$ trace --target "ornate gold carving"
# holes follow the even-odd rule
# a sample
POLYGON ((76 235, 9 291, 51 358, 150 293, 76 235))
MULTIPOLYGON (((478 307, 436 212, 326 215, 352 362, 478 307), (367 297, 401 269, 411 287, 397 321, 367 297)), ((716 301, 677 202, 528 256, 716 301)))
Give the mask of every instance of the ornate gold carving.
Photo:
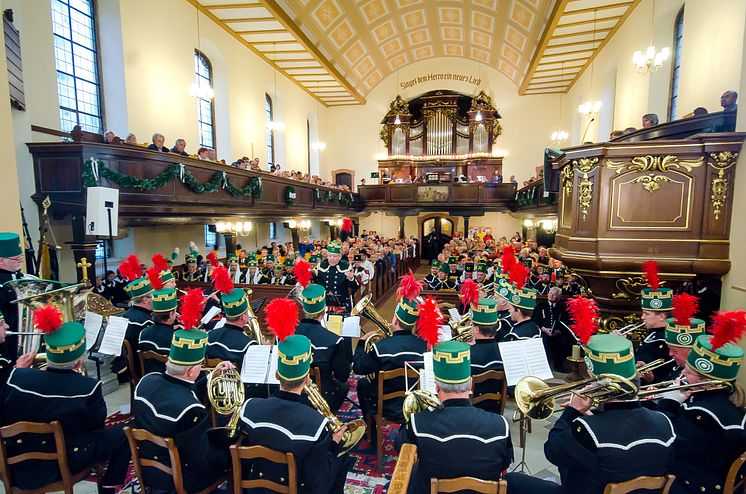
POLYGON ((660 175, 656 175, 653 173, 649 173, 651 174, 638 177, 631 181, 630 183, 641 183, 644 190, 645 190, 652 194, 652 193, 660 188, 660 182, 673 182, 673 180, 665 176, 660 175))
POLYGON ((593 187, 593 182, 588 179, 588 174, 585 172, 583 178, 578 185, 578 199, 583 220, 586 220, 592 199, 593 187))
POLYGON ((716 221, 718 221, 727 201, 727 194, 729 183, 727 178, 724 173, 737 162, 738 153, 733 153, 729 151, 723 151, 718 153, 711 153, 710 156, 711 161, 707 162, 711 167, 718 171, 717 177, 713 178, 711 185, 711 203, 716 221))
POLYGON ((563 183, 563 189, 566 197, 571 197, 573 192, 574 168, 571 164, 562 168, 561 172, 561 176, 563 183))
POLYGON ((593 169, 599 160, 598 156, 593 158, 581 158, 577 160, 573 160, 572 165, 578 169, 582 173, 586 174, 593 170, 593 169))
POLYGON ((394 116, 398 115, 401 116, 411 116, 411 113, 409 111, 408 102, 399 95, 397 95, 395 99, 390 103, 390 108, 386 116, 394 116))
POLYGON ((482 89, 472 100, 471 103, 470 111, 497 111, 493 104, 491 97, 486 94, 482 89))
POLYGON ((647 155, 645 156, 638 156, 633 158, 629 161, 622 161, 606 160, 606 167, 614 169, 616 174, 620 174, 624 172, 643 172, 652 171, 667 172, 674 168, 684 169, 689 172, 694 168, 701 166, 705 158, 701 157, 693 160, 681 160, 676 156, 672 155, 660 156, 647 155))

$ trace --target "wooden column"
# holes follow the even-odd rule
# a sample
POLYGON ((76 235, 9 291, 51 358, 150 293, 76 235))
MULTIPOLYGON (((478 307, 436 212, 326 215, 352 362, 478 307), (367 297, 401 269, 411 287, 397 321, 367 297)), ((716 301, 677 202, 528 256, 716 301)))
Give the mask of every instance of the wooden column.
POLYGON ((464 224, 464 238, 467 238, 468 236, 469 228, 469 224, 470 216, 463 216, 464 224))
POLYGON ((291 237, 293 245, 294 250, 298 250, 300 242, 299 237, 299 232, 298 228, 292 228, 291 231, 291 237))
POLYGON ((231 232, 223 234, 226 250, 226 256, 230 255, 230 254, 235 252, 236 248, 236 238, 231 232))
POLYGON ((399 216, 399 238, 402 239, 405 237, 405 216, 399 216))

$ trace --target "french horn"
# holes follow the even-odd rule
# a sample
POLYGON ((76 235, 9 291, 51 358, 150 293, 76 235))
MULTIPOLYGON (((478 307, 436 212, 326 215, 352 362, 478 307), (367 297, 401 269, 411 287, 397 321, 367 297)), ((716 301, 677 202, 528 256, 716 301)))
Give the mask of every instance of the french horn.
POLYGON ((226 426, 212 428, 208 431, 209 441, 217 447, 223 448, 229 444, 235 437, 241 409, 245 399, 244 387, 239 372, 235 369, 231 369, 220 374, 216 374, 217 369, 213 369, 208 376, 207 392, 209 401, 213 408, 218 414, 231 416, 226 426))
POLYGON ((415 389, 406 392, 402 408, 404 418, 407 424, 409 423, 411 416, 415 413, 423 411, 429 408, 438 409, 443 408, 443 404, 440 401, 437 395, 429 391, 421 389, 415 389))

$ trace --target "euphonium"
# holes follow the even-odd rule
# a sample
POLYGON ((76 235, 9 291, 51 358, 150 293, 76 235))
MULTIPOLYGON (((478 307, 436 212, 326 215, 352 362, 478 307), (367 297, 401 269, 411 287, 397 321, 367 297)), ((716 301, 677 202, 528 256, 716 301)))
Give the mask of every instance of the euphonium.
POLYGON ((352 317, 360 315, 374 323, 378 327, 375 331, 375 335, 365 340, 364 350, 367 352, 372 348, 372 344, 376 342, 389 337, 393 335, 394 329, 390 322, 384 319, 377 310, 375 306, 371 302, 372 294, 368 294, 363 297, 356 303, 351 312, 352 317))
POLYGON ((304 391, 313 407, 323 416, 328 420, 327 426, 333 434, 343 427, 347 427, 340 443, 340 451, 337 456, 342 456, 354 447, 362 438, 365 434, 366 430, 366 423, 361 419, 356 419, 346 423, 342 423, 331 411, 328 404, 321 394, 317 386, 313 383, 309 381, 304 387, 304 391))
POLYGON ((406 423, 409 423, 411 416, 415 413, 421 412, 428 408, 438 409, 443 408, 443 404, 439 400, 438 396, 430 391, 419 389, 407 391, 403 404, 402 410, 406 423))
POLYGON ((557 398, 569 394, 579 394, 584 397, 592 399, 595 406, 606 401, 637 393, 638 389, 630 380, 613 374, 601 374, 595 377, 572 383, 550 387, 544 380, 531 376, 524 377, 515 385, 515 396, 516 404, 521 413, 532 419, 545 420, 554 413, 557 398), (575 391, 588 387, 588 388, 579 393, 575 391))
POLYGON ((217 446, 223 446, 235 437, 241 408, 244 401, 244 387, 238 371, 233 368, 217 376, 214 368, 208 376, 208 387, 207 385, 208 398, 213 408, 218 414, 225 415, 232 415, 226 426, 210 429, 210 441, 217 446))
POLYGON ((473 337, 473 325, 471 313, 467 313, 457 322, 450 320, 448 323, 451 329, 452 335, 452 340, 464 342, 468 343, 472 341, 473 337))
POLYGON ((250 334, 249 334, 258 344, 262 344, 263 340, 260 326, 259 321, 252 308, 251 307, 251 297, 253 290, 249 288, 245 289, 248 303, 248 308, 247 310, 250 316, 247 324, 250 334))

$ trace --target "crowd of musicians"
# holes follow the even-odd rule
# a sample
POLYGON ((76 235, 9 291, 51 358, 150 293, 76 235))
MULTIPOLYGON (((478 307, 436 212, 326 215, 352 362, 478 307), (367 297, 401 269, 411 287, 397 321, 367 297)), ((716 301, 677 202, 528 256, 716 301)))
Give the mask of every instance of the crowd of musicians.
MULTIPOLYGON (((274 299, 266 309, 266 322, 277 343, 277 384, 246 384, 234 441, 294 453, 299 493, 342 493, 350 463, 346 427, 333 427, 329 417, 308 396, 311 369, 317 368, 322 396, 334 414, 350 396, 350 383, 356 383, 360 409, 366 418, 378 412, 379 373, 411 365, 419 369, 430 353, 437 394, 426 406, 408 410, 404 398, 384 400, 380 414, 400 425, 395 445, 416 444, 418 458, 408 492, 429 492, 430 478, 474 477, 485 480, 507 479, 509 493, 602 493, 607 484, 644 476, 676 475, 673 493, 722 492, 729 467, 746 449, 746 403, 742 387, 735 380, 745 354, 738 343, 746 326, 746 312, 717 313, 710 325, 695 317, 696 298, 659 286, 654 266, 645 268, 650 286, 641 291, 641 319, 647 334, 637 350, 623 332, 594 334, 598 313, 580 309, 587 300, 560 264, 507 242, 479 239, 450 243, 423 281, 406 275, 399 286, 393 319, 380 324, 391 331, 368 330, 356 344, 327 329, 327 313, 354 311, 350 294, 359 283, 354 266, 366 240, 353 238, 329 243, 320 258, 285 255, 282 261, 269 252, 242 261, 233 257, 205 265, 211 288, 180 292, 166 258, 159 255, 145 272, 134 255, 119 267, 130 307, 124 315, 129 321, 124 344, 134 351, 160 353, 163 359, 152 359, 134 391, 131 409, 134 419, 129 425, 174 440, 180 451, 186 491, 197 493, 231 469, 228 450, 208 440, 211 418, 205 362, 212 361, 211 380, 240 368, 249 348, 262 342, 246 291, 233 285, 253 264, 278 262, 297 290, 297 298, 274 299), (498 343, 535 338, 551 340, 556 331, 570 338, 569 344, 582 347, 590 376, 601 376, 588 386, 602 386, 603 400, 582 388, 572 394, 552 428, 544 448, 548 460, 558 467, 561 484, 507 471, 514 459, 509 423, 493 405, 474 406, 471 399, 490 390, 472 383, 473 375, 504 368, 498 343), (453 327, 449 338, 442 335, 443 313, 436 300, 420 293, 422 288, 458 290, 462 314, 471 318, 470 326, 453 327), (566 299, 569 315, 553 312, 566 299), (653 393, 639 391, 642 385, 660 385, 653 393), (671 383, 693 385, 702 387, 671 389, 671 383), (541 293, 546 294, 546 306, 536 306, 541 293), (204 317, 215 306, 215 317, 204 317), (447 287, 433 287, 434 279, 447 287)), ((22 252, 17 234, 0 233, 0 310, 6 320, 0 326, 3 399, 1 425, 24 421, 62 424, 69 467, 76 472, 100 460, 109 462, 100 491, 113 493, 122 485, 131 456, 122 427, 105 427, 106 409, 100 381, 78 373, 86 356, 86 331, 81 323, 66 320, 52 304, 34 312, 35 326, 44 333, 45 369, 34 368, 32 355, 18 355, 17 317, 12 280, 21 278, 22 252)), ((10 466, 14 484, 33 490, 55 478, 57 469, 32 461, 10 466)), ((261 478, 284 484, 288 474, 284 467, 260 459, 241 466, 244 478, 261 478)), ((149 488, 172 491, 171 477, 156 468, 144 468, 149 488)), ((19 439, 5 444, 9 456, 54 445, 19 439)), ((139 456, 155 460, 167 458, 165 450, 154 445, 140 449, 139 456)), ((383 394, 404 390, 405 378, 384 381, 383 394)))

